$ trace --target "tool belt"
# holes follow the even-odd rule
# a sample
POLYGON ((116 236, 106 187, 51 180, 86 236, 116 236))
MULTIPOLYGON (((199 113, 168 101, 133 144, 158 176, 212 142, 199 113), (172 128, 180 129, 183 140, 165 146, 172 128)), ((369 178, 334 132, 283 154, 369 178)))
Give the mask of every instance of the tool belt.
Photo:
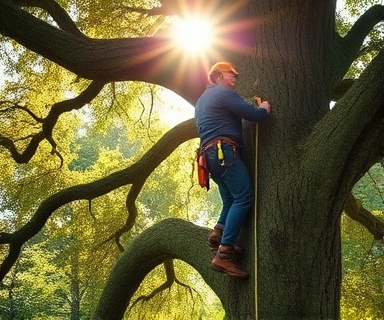
POLYGON ((224 158, 224 154, 221 148, 221 142, 225 142, 233 146, 234 151, 240 148, 239 144, 231 138, 225 137, 218 137, 209 142, 204 146, 197 149, 197 158, 198 176, 198 180, 199 184, 202 188, 206 188, 208 192, 210 187, 209 180, 209 172, 206 165, 205 152, 208 149, 216 145, 218 149, 218 158, 220 162, 221 160, 221 165, 225 166, 224 158))
POLYGON ((220 136, 209 142, 201 149, 204 151, 208 149, 213 146, 217 145, 218 142, 221 141, 225 142, 236 147, 236 148, 240 148, 240 145, 234 140, 228 137, 220 136))

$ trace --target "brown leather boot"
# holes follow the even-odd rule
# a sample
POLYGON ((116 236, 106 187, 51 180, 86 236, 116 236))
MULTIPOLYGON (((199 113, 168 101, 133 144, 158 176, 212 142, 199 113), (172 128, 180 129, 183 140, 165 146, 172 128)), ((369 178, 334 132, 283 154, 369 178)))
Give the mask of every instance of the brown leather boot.
MULTIPOLYGON (((208 241, 209 247, 213 254, 216 254, 221 242, 223 231, 223 230, 217 227, 214 227, 209 236, 208 241)), ((243 252, 242 248, 238 246, 235 245, 235 254, 237 258, 240 258, 242 256, 243 252)))
POLYGON ((217 251, 221 242, 222 234, 223 234, 223 230, 218 228, 219 227, 214 227, 214 228, 211 232, 208 239, 208 242, 210 250, 211 250, 215 255, 217 251))
POLYGON ((223 272, 227 274, 231 277, 240 279, 244 279, 248 277, 248 274, 244 271, 240 269, 240 267, 235 264, 234 259, 235 253, 234 246, 224 245, 220 245, 218 250, 214 258, 211 263, 212 269, 219 272, 223 272))

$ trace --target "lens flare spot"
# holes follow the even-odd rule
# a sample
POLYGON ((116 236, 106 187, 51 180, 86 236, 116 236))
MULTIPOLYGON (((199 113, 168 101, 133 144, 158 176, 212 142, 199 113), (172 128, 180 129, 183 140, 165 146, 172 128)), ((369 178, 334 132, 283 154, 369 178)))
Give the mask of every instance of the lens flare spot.
POLYGON ((213 39, 213 30, 212 26, 208 21, 201 18, 187 18, 189 19, 184 19, 177 22, 174 27, 174 38, 178 47, 180 47, 184 51, 190 54, 196 54, 204 52, 209 49, 213 39))

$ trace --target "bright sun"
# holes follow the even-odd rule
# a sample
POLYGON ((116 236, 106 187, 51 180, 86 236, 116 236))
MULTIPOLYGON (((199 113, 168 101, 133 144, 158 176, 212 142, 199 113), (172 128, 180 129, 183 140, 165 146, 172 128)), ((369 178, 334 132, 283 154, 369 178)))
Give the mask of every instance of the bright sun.
POLYGON ((213 40, 213 27, 208 21, 201 18, 190 18, 181 20, 175 24, 174 31, 174 37, 176 42, 178 46, 191 55, 199 53, 206 51, 211 44, 213 40))

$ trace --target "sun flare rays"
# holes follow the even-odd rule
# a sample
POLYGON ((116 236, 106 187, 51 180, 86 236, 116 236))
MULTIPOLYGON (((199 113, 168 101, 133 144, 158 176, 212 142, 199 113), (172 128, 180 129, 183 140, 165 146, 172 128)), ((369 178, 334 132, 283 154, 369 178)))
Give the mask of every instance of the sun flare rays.
POLYGON ((241 54, 250 49, 248 36, 254 29, 254 21, 242 21, 238 19, 238 12, 243 9, 244 2, 240 0, 230 4, 217 1, 201 1, 200 6, 190 7, 181 10, 182 14, 178 17, 173 17, 173 21, 172 25, 165 34, 159 35, 168 38, 166 45, 147 52, 140 59, 152 58, 156 60, 156 64, 151 65, 151 72, 156 73, 160 77, 168 77, 167 83, 171 82, 173 88, 191 88, 192 91, 194 86, 200 88, 201 83, 206 83, 208 79, 206 75, 211 65, 217 61, 230 59, 235 52, 241 54))

